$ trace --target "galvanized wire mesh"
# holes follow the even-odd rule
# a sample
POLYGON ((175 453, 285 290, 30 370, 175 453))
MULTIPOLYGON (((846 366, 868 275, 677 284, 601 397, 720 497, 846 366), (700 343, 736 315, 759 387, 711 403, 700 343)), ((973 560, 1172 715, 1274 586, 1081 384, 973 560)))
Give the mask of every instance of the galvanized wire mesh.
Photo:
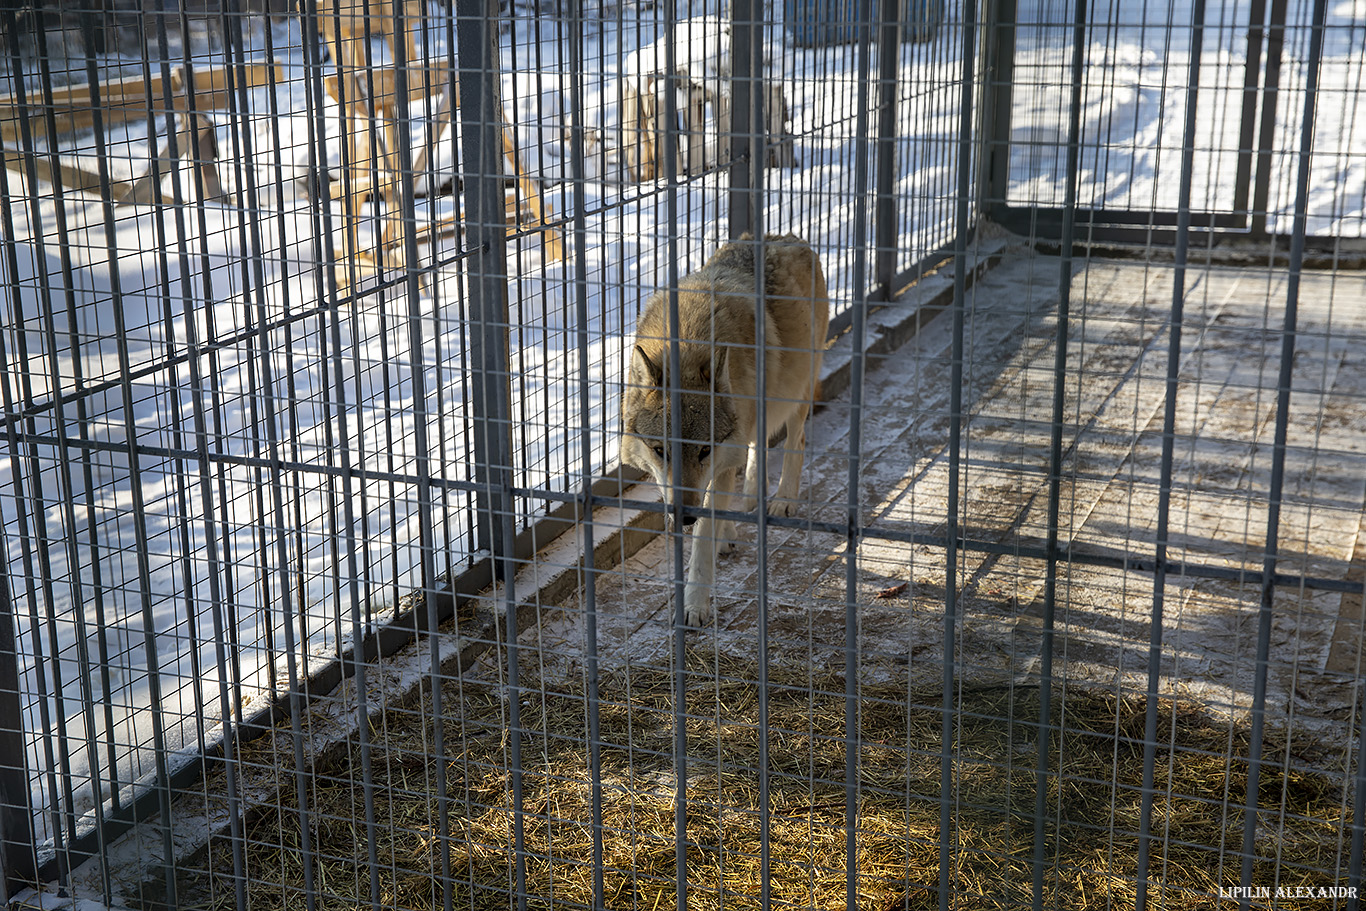
MULTIPOLYGON (((1054 907, 1359 906, 1366 793, 1362 737, 1366 474, 1362 288, 1361 28, 1351 8, 1257 0, 1097 6, 1048 2, 516 3, 319 0, 291 9, 218 3, 11 7, 0 10, 6 72, 0 106, 4 441, 0 461, 0 854, 8 896, 42 884, 135 907, 1054 907), (683 519, 716 519, 719 504, 668 502, 619 457, 637 322, 656 291, 678 321, 681 280, 746 231, 742 254, 775 267, 787 232, 811 244, 829 284, 830 332, 797 495, 731 509, 735 554, 695 551, 683 519), (707 622, 689 626, 684 601, 697 559, 715 560, 707 622)), ((754 359, 780 358, 785 344, 758 320, 754 359)), ((773 395, 756 389, 757 437, 773 436, 773 395)), ((776 481, 786 450, 756 448, 757 473, 776 481)), ((748 273, 757 312, 791 302, 748 273)), ((681 375, 683 341, 663 346, 664 375, 681 375)), ((727 441, 672 433, 659 440, 673 449, 727 441)))

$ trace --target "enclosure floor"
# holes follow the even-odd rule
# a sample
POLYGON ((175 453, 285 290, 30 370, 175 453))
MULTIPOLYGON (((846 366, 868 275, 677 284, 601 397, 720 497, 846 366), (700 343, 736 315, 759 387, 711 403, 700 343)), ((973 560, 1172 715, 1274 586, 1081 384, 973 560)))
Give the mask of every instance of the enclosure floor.
MULTIPOLYGON (((878 538, 882 530, 942 535, 948 496, 951 316, 945 312, 893 356, 867 364, 856 482, 866 534, 859 543, 850 592, 846 537, 803 529, 770 528, 764 566, 750 526, 734 553, 719 559, 714 626, 685 634, 689 650, 724 665, 758 657, 761 610, 767 612, 768 659, 790 666, 839 669, 853 644, 863 680, 909 673, 913 683, 941 678, 946 628, 945 549, 878 538), (857 635, 846 632, 846 604, 853 595, 857 635)), ((1030 682, 1046 670, 1041 658, 1049 591, 1047 562, 1017 552, 1046 545, 1060 260, 1021 253, 1007 258, 971 291, 966 326, 960 502, 964 536, 1006 553, 960 552, 954 649, 959 682, 1030 682)), ((1202 267, 1188 278, 1169 515, 1169 558, 1200 567, 1261 571, 1264 558, 1287 273, 1276 269, 1202 267)), ((1172 265, 1090 260, 1072 277, 1057 542, 1078 552, 1152 558, 1158 531, 1163 421, 1174 271, 1172 265)), ((1310 272, 1301 279, 1277 571, 1331 579, 1362 578, 1366 556, 1366 277, 1310 272)), ((1354 596, 1281 586, 1273 601, 1267 686, 1269 713, 1299 730, 1344 735, 1361 676, 1362 607, 1354 596)), ((1160 671, 1163 692, 1194 695, 1211 708, 1242 714, 1254 691, 1261 590, 1257 584, 1171 575, 1164 590, 1160 671)), ((1140 692, 1147 686, 1154 576, 1063 561, 1055 573, 1051 673, 1054 680, 1140 692)), ((605 666, 670 664, 673 652, 674 546, 662 534, 633 557, 594 576, 599 661, 605 666)), ((810 425, 801 516, 842 524, 849 513, 851 398, 848 392, 827 403, 810 425)), ((520 641, 531 660, 571 673, 585 659, 585 588, 541 610, 520 641)))

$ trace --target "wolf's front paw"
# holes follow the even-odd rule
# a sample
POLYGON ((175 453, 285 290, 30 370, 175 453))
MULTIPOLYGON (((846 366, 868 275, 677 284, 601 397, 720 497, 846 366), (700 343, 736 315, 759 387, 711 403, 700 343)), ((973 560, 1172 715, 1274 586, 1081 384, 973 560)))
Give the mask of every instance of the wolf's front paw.
POLYGON ((775 498, 770 500, 768 506, 768 512, 769 516, 790 517, 797 515, 798 511, 798 502, 794 499, 775 498))
POLYGON ((693 627, 700 627, 709 623, 712 617, 709 591, 704 586, 689 586, 685 589, 684 602, 684 617, 686 625, 693 627))

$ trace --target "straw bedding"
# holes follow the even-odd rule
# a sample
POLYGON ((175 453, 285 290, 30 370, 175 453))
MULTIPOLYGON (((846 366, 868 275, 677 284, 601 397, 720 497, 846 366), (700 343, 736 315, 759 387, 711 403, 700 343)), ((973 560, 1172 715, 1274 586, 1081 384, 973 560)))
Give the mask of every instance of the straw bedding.
MULTIPOLYGON (((516 885, 507 688, 468 681, 447 681, 442 693, 444 759, 438 763, 430 692, 386 708, 370 732, 379 901, 385 908, 441 908, 447 882, 455 908, 507 908, 516 885), (438 794, 438 771, 444 776, 445 837, 438 794)), ((1133 904, 1142 777, 1144 699, 1072 688, 1056 688, 1048 742, 1045 906, 1078 909, 1133 904)), ((903 682, 863 685, 858 706, 856 906, 877 911, 938 907, 942 694, 903 682)), ((780 907, 829 909, 847 907, 844 679, 830 672, 772 669, 768 708, 768 839, 771 900, 780 907)), ((688 908, 699 911, 760 907, 762 877, 757 666, 719 663, 715 655, 693 655, 685 679, 688 741, 686 839, 688 908)), ((1031 896, 1039 693, 1034 686, 964 687, 955 696, 950 887, 960 908, 1027 906, 1031 896)), ((674 674, 666 668, 636 667, 603 674, 599 687, 603 892, 607 908, 671 909, 675 904, 674 674)), ((1204 909, 1215 906, 1220 886, 1237 885, 1247 770, 1245 729, 1198 708, 1163 700, 1159 716, 1151 873, 1154 907, 1204 909)), ((594 906, 593 790, 586 739, 589 706, 582 680, 539 679, 533 671, 521 677, 521 824, 529 908, 594 906)), ((1263 812, 1253 884, 1330 886, 1344 882, 1349 807, 1342 760, 1312 755, 1269 738, 1258 797, 1263 812)), ((305 790, 318 908, 348 908, 371 901, 362 752, 354 743, 314 771, 305 790)), ((282 775, 277 804, 252 810, 244 826, 246 887, 253 907, 304 907, 302 833, 294 778, 282 775)), ((211 844, 200 894, 210 906, 234 906, 232 846, 223 838, 211 844)), ((243 762, 276 762, 248 743, 243 762)), ((1329 901, 1299 900, 1296 909, 1331 906, 1329 901)))

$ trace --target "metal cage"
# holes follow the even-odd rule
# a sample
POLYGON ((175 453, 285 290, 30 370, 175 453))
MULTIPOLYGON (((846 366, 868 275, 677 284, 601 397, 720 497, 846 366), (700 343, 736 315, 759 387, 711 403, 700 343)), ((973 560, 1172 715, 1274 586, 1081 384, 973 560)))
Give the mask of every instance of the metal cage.
MULTIPOLYGON (((1366 36, 1352 6, 1271 0, 915 2, 305 0, 300 4, 60 2, 0 8, 4 69, 0 106, 0 387, 5 413, 0 458, 0 897, 26 909, 76 897, 118 907, 1045 907, 1360 907, 1365 809, 1366 311, 1362 306, 1366 36), (620 458, 638 319, 654 297, 671 328, 660 375, 683 376, 682 284, 721 247, 750 263, 755 341, 726 343, 755 362, 752 474, 767 481, 799 451, 800 493, 757 482, 750 505, 681 497, 683 448, 731 439, 663 433, 671 473, 651 479, 620 458), (798 439, 776 435, 768 405, 794 395, 761 365, 794 349, 768 322, 785 234, 810 244, 830 296, 818 400, 798 439), (700 558, 712 611, 691 625, 684 604, 700 558), (734 555, 696 544, 692 524, 733 528, 734 555)), ((705 408, 740 408, 745 394, 711 385, 705 408)), ((659 381, 676 415, 687 390, 659 381)))

